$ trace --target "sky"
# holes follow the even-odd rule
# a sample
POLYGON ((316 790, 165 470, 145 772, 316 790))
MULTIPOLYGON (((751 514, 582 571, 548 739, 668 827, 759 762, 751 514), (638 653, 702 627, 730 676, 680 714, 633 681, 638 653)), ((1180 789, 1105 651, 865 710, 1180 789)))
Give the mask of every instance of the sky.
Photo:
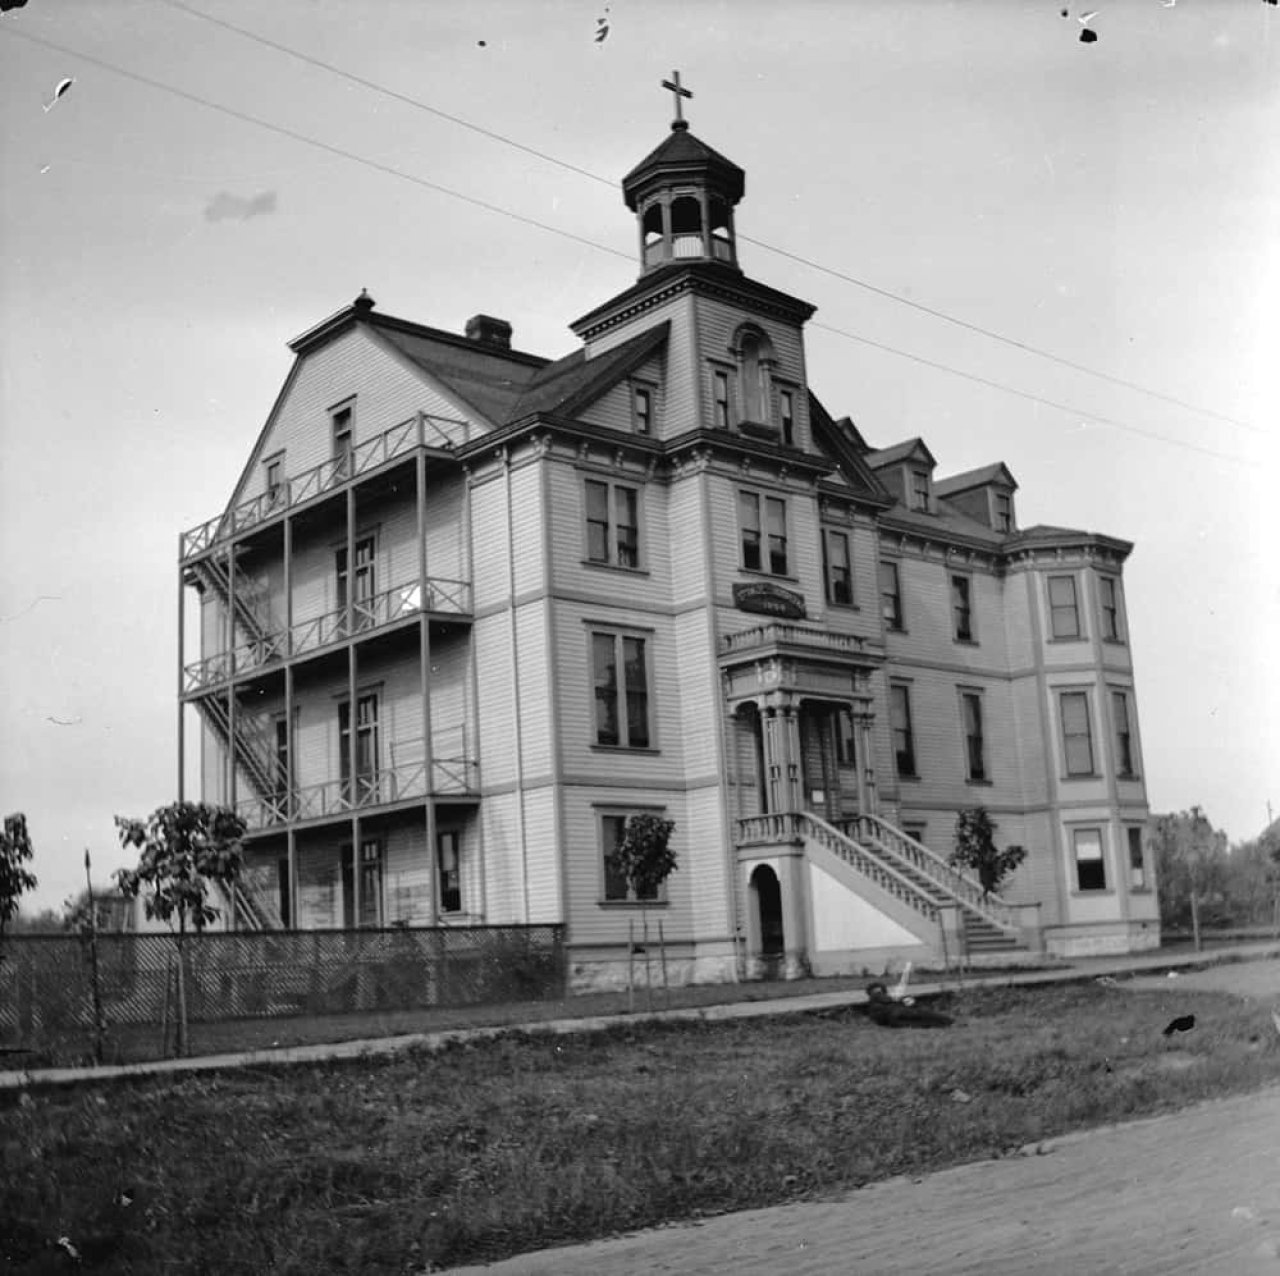
POLYGON ((666 135, 672 104, 660 81, 680 69, 693 133, 747 170, 747 193, 737 212, 741 266, 752 277, 816 304, 807 339, 810 388, 877 446, 923 435, 943 476, 1003 459, 1019 481, 1018 522, 1072 525, 1134 541, 1125 581, 1148 795, 1154 811, 1200 807, 1236 841, 1257 835, 1280 804, 1280 501, 1275 500, 1280 398, 1280 8, 1254 0, 1111 0, 1088 25, 1042 0, 509 0, 271 0, 32 0, 0 17, 0 811, 27 813, 40 883, 27 908, 56 907, 82 885, 86 847, 98 881, 133 858, 118 847, 112 815, 141 815, 176 797, 178 535, 222 508, 292 362, 286 342, 369 289, 381 311, 458 333, 476 312, 506 317, 518 348, 556 358, 575 348, 567 324, 636 280, 636 229, 616 183, 666 135))

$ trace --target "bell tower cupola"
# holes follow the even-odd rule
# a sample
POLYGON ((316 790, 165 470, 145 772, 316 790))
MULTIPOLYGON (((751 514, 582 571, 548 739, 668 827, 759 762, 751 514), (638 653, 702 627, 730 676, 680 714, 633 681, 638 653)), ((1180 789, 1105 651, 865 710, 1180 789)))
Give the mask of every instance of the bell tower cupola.
POLYGON ((683 116, 682 100, 694 95, 681 85, 678 71, 661 85, 673 93, 676 113, 669 137, 622 179, 625 203, 639 218, 641 277, 665 266, 700 261, 715 262, 738 270, 733 211, 745 191, 745 172, 694 136, 683 116))

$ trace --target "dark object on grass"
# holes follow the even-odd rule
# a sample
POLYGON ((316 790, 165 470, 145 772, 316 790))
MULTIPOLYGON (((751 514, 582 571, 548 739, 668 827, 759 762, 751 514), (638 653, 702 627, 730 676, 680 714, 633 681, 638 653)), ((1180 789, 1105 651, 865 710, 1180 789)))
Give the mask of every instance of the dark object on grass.
POLYGON ((1079 38, 1080 42, 1089 43, 1096 42, 1098 38, 1097 34, 1090 29, 1086 28, 1080 34, 1079 38))
POLYGON ((1187 1015, 1173 1019, 1163 1031, 1163 1036, 1168 1037, 1177 1032, 1186 1032, 1192 1030, 1195 1025, 1195 1015, 1187 1015))
POLYGON ((894 1028, 901 1027, 916 1027, 925 1028, 950 1026, 954 1022, 952 1017, 916 1004, 909 1005, 893 1001, 883 983, 875 982, 866 989, 868 999, 867 1014, 878 1025, 894 1028))

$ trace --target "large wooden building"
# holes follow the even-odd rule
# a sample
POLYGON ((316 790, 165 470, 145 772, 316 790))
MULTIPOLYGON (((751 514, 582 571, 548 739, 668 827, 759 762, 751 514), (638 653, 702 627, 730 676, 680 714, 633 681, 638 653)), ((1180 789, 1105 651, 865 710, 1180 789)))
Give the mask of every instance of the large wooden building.
POLYGON ((622 184, 638 226, 639 280, 571 325, 579 346, 557 361, 513 349, 508 322, 476 315, 463 336, 382 314, 367 294, 290 343, 296 359, 224 513, 181 537, 180 572, 200 655, 180 654, 183 708, 199 711, 202 796, 235 805, 247 819, 249 874, 235 924, 303 928, 564 922, 577 987, 622 979, 638 906, 605 858, 629 814, 654 811, 674 820, 679 866, 647 913, 662 921, 673 978, 713 980, 760 973, 830 972, 971 953, 1124 951, 1158 943, 1157 901, 1141 835, 1147 812, 1122 579, 1129 543, 1062 527, 1018 525, 1015 478, 1004 464, 942 478, 923 439, 874 448, 848 418, 831 415, 809 387, 803 334, 813 306, 750 278, 739 267, 735 220, 745 174, 677 122, 622 184), (998 841, 1025 845, 1027 861, 997 899, 946 864, 958 810, 979 804, 999 821, 998 841))

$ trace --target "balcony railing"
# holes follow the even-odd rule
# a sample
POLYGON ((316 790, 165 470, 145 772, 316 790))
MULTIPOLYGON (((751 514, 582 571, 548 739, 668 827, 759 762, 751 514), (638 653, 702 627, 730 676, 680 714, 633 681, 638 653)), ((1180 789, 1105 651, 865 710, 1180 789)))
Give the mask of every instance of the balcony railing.
POLYGON ((180 553, 183 561, 203 553, 217 543, 244 532, 287 509, 300 505, 419 447, 430 447, 451 450, 469 441, 473 429, 469 422, 422 413, 418 414, 357 445, 347 454, 334 457, 294 476, 184 533, 181 538, 180 553))
POLYGON ((722 652, 732 655, 776 645, 807 647, 847 654, 857 654, 863 651, 865 641, 857 635, 840 634, 796 624, 772 622, 725 635, 722 640, 722 652))
MULTIPOLYGON (((349 777, 335 779, 238 801, 236 808, 252 832, 280 826, 290 822, 323 819, 427 797, 426 764, 420 760, 388 766, 349 777)), ((431 793, 454 796, 472 794, 478 792, 479 768, 477 760, 459 757, 433 759, 431 793)))
POLYGON ((275 631, 236 646, 229 652, 216 653, 184 667, 184 692, 192 694, 227 681, 233 676, 251 673, 282 659, 310 654, 351 637, 367 635, 424 611, 464 616, 470 613, 471 593, 468 582, 448 579, 429 579, 424 587, 418 582, 399 585, 366 598, 355 600, 348 606, 294 624, 288 631, 275 631))

